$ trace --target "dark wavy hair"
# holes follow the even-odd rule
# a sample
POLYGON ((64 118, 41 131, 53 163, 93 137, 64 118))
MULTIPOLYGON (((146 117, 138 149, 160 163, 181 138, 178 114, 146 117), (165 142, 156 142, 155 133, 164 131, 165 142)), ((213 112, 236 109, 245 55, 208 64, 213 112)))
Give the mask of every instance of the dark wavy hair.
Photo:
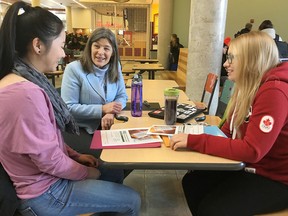
POLYGON ((273 28, 273 25, 271 21, 269 20, 264 20, 260 25, 258 29, 261 31, 261 30, 269 28, 273 28))
POLYGON ((81 58, 80 61, 84 70, 85 71, 89 73, 93 72, 94 63, 93 62, 91 58, 91 54, 92 44, 97 41, 101 39, 107 39, 112 47, 113 51, 109 64, 108 73, 108 78, 111 83, 117 82, 117 81, 119 77, 118 68, 118 64, 120 61, 117 42, 116 39, 115 34, 109 29, 102 27, 93 31, 88 40, 81 58))
POLYGON ((22 1, 18 1, 11 5, 8 10, 3 20, 0 30, 0 80, 6 75, 10 73, 13 67, 14 61, 17 56, 23 57, 27 54, 29 45, 33 40, 35 38, 39 38, 45 45, 49 51, 53 40, 58 37, 63 30, 64 26, 63 22, 55 15, 47 10, 40 7, 32 7, 26 3, 22 1))

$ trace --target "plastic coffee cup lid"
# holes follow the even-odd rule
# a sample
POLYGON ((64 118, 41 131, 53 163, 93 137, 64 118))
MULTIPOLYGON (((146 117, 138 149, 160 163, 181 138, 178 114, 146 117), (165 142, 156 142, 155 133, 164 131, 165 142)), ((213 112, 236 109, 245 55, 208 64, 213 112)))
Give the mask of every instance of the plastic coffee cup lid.
POLYGON ((179 96, 179 90, 174 88, 166 88, 164 91, 164 95, 167 96, 179 96))

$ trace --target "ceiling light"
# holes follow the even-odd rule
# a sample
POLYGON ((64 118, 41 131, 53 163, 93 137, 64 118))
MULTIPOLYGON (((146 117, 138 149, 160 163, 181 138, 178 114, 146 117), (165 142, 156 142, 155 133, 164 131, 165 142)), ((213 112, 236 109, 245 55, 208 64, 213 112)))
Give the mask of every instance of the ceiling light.
POLYGON ((11 3, 4 1, 0 1, 0 3, 6 4, 9 5, 13 5, 11 3))
POLYGON ((51 9, 51 7, 45 4, 41 3, 39 4, 45 8, 47 8, 51 9))
POLYGON ((131 0, 113 0, 114 2, 121 3, 129 2, 131 0))
POLYGON ((73 2, 77 3, 77 4, 86 9, 87 9, 87 7, 75 0, 73 0, 73 2))

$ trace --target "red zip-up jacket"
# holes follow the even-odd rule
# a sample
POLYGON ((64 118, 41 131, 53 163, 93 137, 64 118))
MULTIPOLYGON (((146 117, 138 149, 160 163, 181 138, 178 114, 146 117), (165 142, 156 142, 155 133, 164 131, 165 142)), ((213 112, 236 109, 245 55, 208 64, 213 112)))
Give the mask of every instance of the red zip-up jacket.
POLYGON ((283 183, 288 184, 288 63, 283 63, 267 72, 264 76, 260 87, 252 104, 251 114, 248 120, 243 123, 240 128, 242 135, 242 139, 232 139, 232 133, 230 130, 230 120, 226 121, 221 130, 226 134, 228 138, 214 136, 205 134, 188 136, 188 148, 203 153, 209 154, 226 158, 246 162, 246 168, 245 169, 266 177, 283 183))

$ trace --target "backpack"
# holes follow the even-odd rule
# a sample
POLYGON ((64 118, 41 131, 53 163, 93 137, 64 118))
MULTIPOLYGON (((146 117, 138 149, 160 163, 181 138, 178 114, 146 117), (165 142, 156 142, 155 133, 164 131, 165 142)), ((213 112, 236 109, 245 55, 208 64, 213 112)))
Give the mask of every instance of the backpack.
POLYGON ((277 33, 276 36, 274 39, 275 42, 278 48, 279 53, 279 57, 282 58, 287 58, 288 56, 288 45, 287 43, 283 41, 279 41, 279 36, 277 33))

